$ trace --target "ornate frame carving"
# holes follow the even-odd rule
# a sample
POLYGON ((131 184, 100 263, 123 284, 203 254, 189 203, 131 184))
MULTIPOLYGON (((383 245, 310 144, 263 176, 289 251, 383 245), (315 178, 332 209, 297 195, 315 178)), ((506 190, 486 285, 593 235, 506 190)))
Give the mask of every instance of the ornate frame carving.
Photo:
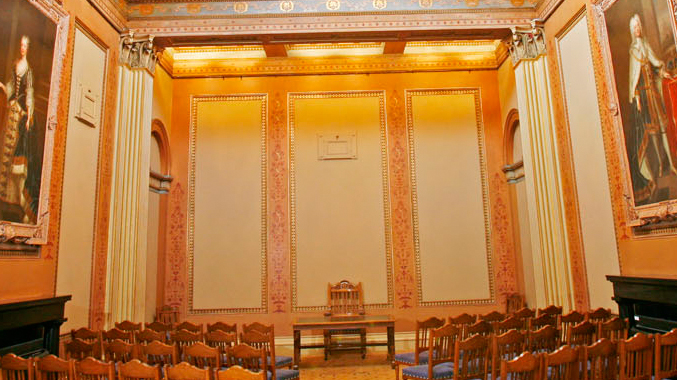
POLYGON ((50 84, 45 132, 38 212, 35 224, 28 224, 5 221, 0 221, 0 242, 6 242, 33 245, 47 245, 50 210, 49 200, 51 185, 51 175, 53 162, 54 137, 58 122, 58 110, 60 102, 69 101, 61 96, 61 84, 67 47, 69 28, 69 15, 57 1, 49 0, 29 0, 29 2, 48 18, 55 23, 56 30, 50 84))
POLYGON ((413 232, 414 236, 414 248, 417 278, 418 306, 480 305, 492 304, 496 302, 494 271, 493 266, 493 247, 492 240, 488 173, 486 158, 485 136, 480 92, 480 88, 450 88, 448 89, 421 89, 405 90, 406 106, 407 133, 409 145, 409 165, 411 185, 413 232), (418 220, 418 211, 416 173, 416 165, 414 145, 412 102, 412 96, 419 95, 455 95, 457 94, 470 94, 474 96, 476 122, 481 175, 486 254, 490 297, 485 299, 455 300, 429 301, 423 301, 418 220))
POLYGON ((188 226, 188 240, 187 244, 188 262, 188 315, 212 314, 268 313, 268 289, 267 285, 268 265, 268 244, 267 237, 268 215, 267 175, 268 115, 268 94, 232 94, 230 95, 191 95, 190 100, 191 116, 190 114, 189 171, 188 226), (257 308, 231 308, 195 309, 193 305, 194 281, 194 244, 195 212, 195 169, 197 114, 197 105, 201 102, 228 101, 242 101, 245 100, 262 100, 261 113, 261 166, 260 170, 261 182, 261 255, 260 259, 261 267, 261 306, 257 308))
MULTIPOLYGON (((622 188, 621 192, 626 204, 622 206, 624 211, 619 210, 625 220, 626 225, 630 227, 640 227, 644 230, 655 225, 658 231, 667 234, 675 233, 675 228, 665 228, 665 221, 672 225, 677 219, 677 199, 670 200, 639 206, 635 205, 630 167, 625 148, 625 135, 622 122, 618 96, 607 27, 605 13, 617 0, 593 0, 592 8, 593 22, 597 31, 597 40, 606 69, 603 75, 609 90, 608 99, 600 98, 600 103, 606 99, 608 104, 600 104, 600 109, 605 109, 614 128, 610 128, 611 137, 619 148, 614 153, 621 164, 622 169, 620 174, 622 188)), ((677 27, 675 17, 675 8, 676 4, 674 0, 666 0, 669 9, 673 10, 671 24, 674 38, 677 42, 677 27)), ((635 230, 636 236, 656 235, 656 233, 651 234, 644 232, 639 233, 635 230)))
POLYGON ((387 292, 387 303, 373 304, 365 304, 365 309, 392 308, 394 300, 393 291, 393 269, 390 200, 387 142, 385 90, 366 90, 362 91, 314 92, 288 93, 289 157, 290 244, 291 270, 292 312, 307 311, 322 311, 326 309, 326 305, 310 306, 299 306, 297 295, 297 266, 296 243, 296 192, 295 169, 295 99, 350 98, 379 97, 380 126, 381 154, 382 179, 384 216, 385 249, 387 292))

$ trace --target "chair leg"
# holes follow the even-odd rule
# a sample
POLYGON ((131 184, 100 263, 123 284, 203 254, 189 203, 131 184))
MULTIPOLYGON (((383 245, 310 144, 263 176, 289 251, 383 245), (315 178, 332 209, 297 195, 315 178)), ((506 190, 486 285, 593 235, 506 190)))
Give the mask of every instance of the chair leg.
POLYGON ((361 329, 360 331, 361 347, 362 359, 365 359, 366 357, 366 329, 361 329))
POLYGON ((391 365, 394 367, 396 374, 396 380, 399 380, 399 365, 394 363, 391 365))
POLYGON ((325 331, 324 334, 324 359, 325 361, 328 360, 328 356, 330 348, 331 342, 331 334, 327 331, 325 331))

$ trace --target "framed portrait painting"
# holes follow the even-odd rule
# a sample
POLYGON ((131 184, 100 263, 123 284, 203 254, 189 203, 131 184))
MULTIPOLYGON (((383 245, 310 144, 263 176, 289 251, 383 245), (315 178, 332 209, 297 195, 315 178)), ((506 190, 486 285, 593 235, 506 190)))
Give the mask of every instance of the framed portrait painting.
POLYGON ((0 11, 0 242, 23 243, 37 245, 46 243, 49 214, 49 189, 54 141, 54 132, 57 127, 57 111, 63 62, 67 43, 68 15, 55 0, 2 0, 0 11))
POLYGON ((613 110, 620 150, 620 159, 624 164, 624 192, 629 206, 628 225, 633 226, 656 224, 677 218, 677 51, 674 0, 598 0, 594 6, 599 36, 607 69, 607 73, 612 95, 609 106, 613 110))

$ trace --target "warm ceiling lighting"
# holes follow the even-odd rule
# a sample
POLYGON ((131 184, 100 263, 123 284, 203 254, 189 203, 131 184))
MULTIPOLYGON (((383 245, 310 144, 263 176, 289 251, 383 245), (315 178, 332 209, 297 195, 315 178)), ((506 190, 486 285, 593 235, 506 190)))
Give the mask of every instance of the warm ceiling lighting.
POLYGON ((323 57, 346 56, 360 56, 379 55, 383 54, 385 44, 381 42, 368 42, 364 43, 321 43, 293 44, 285 45, 288 57, 323 57))
POLYGON ((467 53, 494 52, 500 44, 500 40, 466 40, 462 41, 427 41, 407 42, 406 46, 404 50, 404 54, 433 54, 456 53, 467 53))
POLYGON ((252 58, 266 58, 266 54, 264 48, 260 45, 234 45, 230 46, 195 47, 185 47, 167 48, 175 61, 190 60, 198 59, 199 60, 216 60, 229 59, 252 58))

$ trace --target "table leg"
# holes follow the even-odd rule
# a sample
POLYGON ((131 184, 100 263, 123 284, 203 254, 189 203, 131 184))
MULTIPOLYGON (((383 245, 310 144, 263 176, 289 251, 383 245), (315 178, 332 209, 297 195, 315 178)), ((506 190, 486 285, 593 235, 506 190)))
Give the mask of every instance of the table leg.
POLYGON ((392 361, 394 357, 395 347, 394 330, 394 326, 388 326, 387 329, 387 339, 388 357, 388 361, 392 361))
POLYGON ((299 367, 300 360, 301 342, 301 331, 299 330, 294 330, 294 360, 293 365, 294 363, 294 369, 298 369, 299 367))

